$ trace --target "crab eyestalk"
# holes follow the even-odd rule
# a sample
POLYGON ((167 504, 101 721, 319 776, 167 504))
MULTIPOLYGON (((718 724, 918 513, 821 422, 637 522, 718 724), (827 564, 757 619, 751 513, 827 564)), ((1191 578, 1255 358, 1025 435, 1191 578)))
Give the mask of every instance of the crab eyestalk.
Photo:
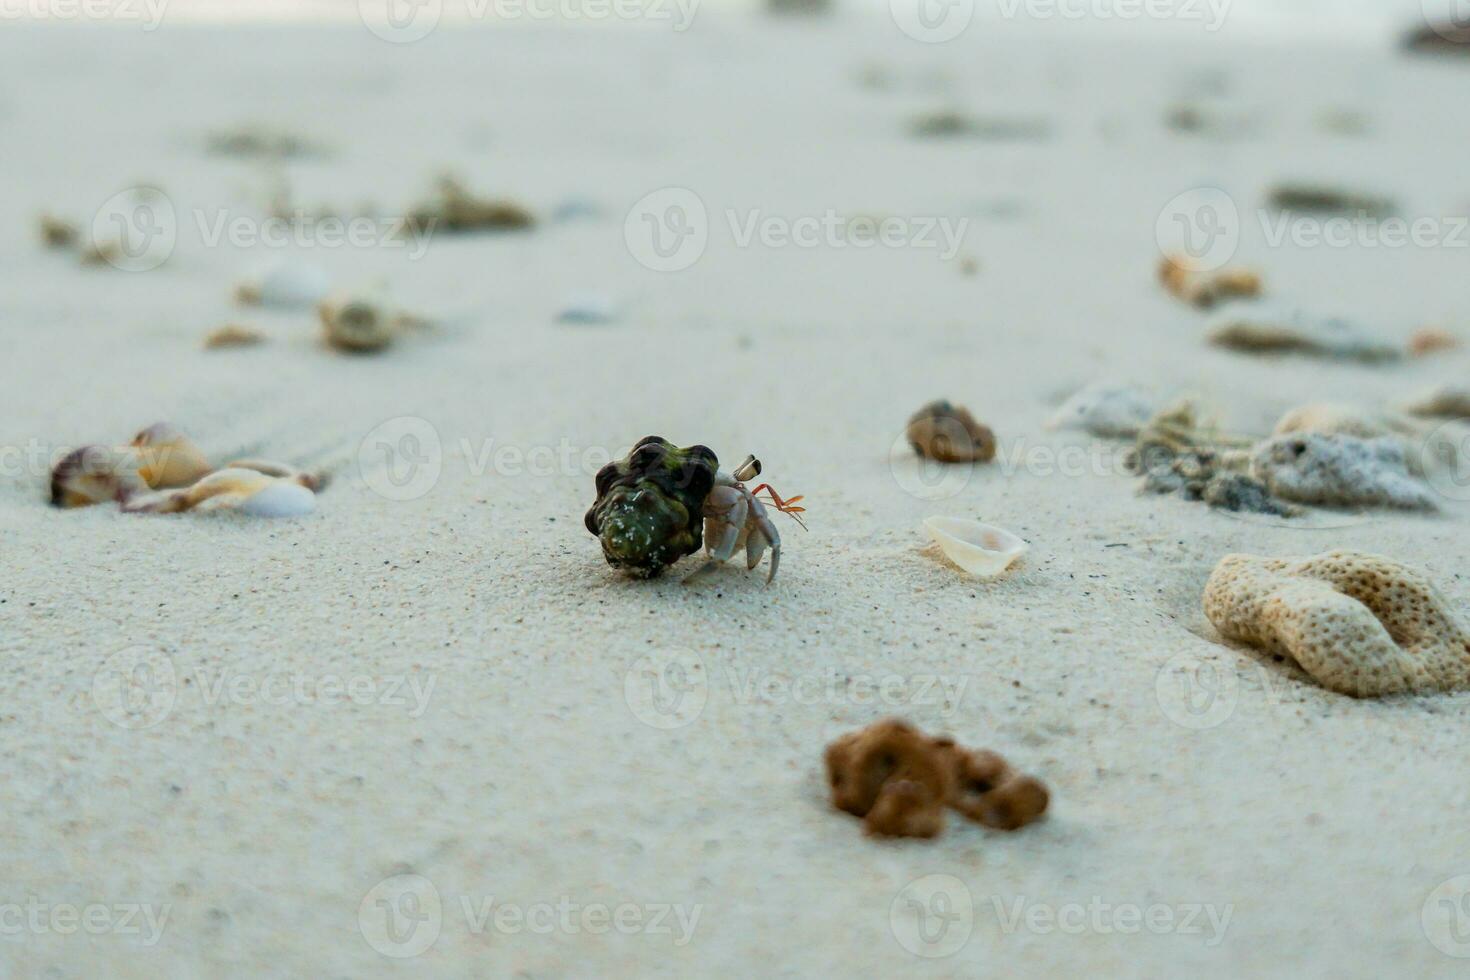
POLYGON ((702 548, 703 505, 715 483, 718 461, 713 451, 703 446, 680 448, 656 435, 641 439, 626 458, 604 466, 596 476, 597 499, 584 520, 589 531, 599 537, 607 563, 642 578, 658 576, 666 567, 702 548))

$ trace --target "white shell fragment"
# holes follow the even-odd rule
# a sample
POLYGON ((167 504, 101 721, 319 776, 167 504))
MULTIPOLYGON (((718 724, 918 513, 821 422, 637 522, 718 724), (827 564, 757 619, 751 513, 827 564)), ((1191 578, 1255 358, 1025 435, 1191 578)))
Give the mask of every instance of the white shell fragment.
POLYGON ((236 291, 237 299, 244 304, 284 310, 302 310, 312 308, 326 297, 330 287, 327 275, 316 266, 284 260, 272 266, 261 275, 239 285, 236 291))
POLYGON ((277 479, 255 493, 244 498, 236 507, 241 513, 261 517, 278 518, 306 516, 315 510, 315 494, 308 488, 290 480, 277 479))
POLYGON ((1029 549, 1027 543, 1016 535, 1001 528, 968 519, 948 517, 930 517, 923 522, 923 527, 952 562, 967 573, 980 578, 996 578, 1029 549))

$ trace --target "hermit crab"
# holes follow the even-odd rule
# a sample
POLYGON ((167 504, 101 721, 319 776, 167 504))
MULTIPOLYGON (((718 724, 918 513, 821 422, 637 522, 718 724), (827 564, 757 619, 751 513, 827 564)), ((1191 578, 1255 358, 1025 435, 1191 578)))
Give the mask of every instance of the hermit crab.
POLYGON ((603 467, 596 476, 597 499, 585 517, 586 528, 600 539, 607 563, 642 579, 657 576, 681 558, 704 547, 710 558, 690 579, 727 560, 743 546, 748 569, 754 569, 769 548, 771 555, 767 583, 775 577, 780 559, 780 536, 766 509, 767 503, 801 523, 801 496, 783 499, 766 483, 749 490, 745 484, 761 473, 761 463, 750 455, 730 474, 719 470, 715 452, 702 445, 680 448, 656 435, 641 439, 625 458, 603 467))

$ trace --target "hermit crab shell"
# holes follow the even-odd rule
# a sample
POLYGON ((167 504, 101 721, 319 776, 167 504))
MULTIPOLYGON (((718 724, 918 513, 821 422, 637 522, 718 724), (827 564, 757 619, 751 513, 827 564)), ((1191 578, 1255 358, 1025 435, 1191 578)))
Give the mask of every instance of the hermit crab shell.
POLYGON ((607 563, 638 577, 655 577, 671 564, 702 548, 703 504, 713 487, 719 460, 709 448, 699 445, 681 448, 656 435, 642 438, 625 458, 603 467, 596 476, 597 500, 584 517, 587 529, 599 537, 607 563))
POLYGON ((1029 549, 1027 543, 1016 535, 999 527, 967 519, 950 517, 930 517, 923 522, 923 526, 943 552, 954 564, 971 575, 982 578, 996 578, 1029 549))

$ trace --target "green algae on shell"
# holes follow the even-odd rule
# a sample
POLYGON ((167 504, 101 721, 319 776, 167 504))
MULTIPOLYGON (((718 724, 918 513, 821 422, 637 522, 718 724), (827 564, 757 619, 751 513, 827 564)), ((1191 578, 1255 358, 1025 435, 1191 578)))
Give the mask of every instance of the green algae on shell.
POLYGON ((599 538, 608 564, 641 578, 654 577, 681 558, 702 548, 703 504, 713 487, 719 462, 714 452, 703 445, 680 448, 658 436, 648 436, 639 441, 624 459, 605 465, 596 476, 597 500, 584 517, 587 529, 599 538))

